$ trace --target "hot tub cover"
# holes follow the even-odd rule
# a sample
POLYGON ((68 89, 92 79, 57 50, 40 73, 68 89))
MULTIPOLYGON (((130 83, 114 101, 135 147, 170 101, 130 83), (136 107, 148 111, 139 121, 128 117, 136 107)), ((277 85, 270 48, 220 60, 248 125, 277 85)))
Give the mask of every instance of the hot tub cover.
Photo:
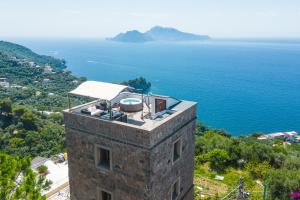
POLYGON ((86 81, 81 84, 75 89, 69 92, 71 94, 82 96, 84 96, 98 99, 111 101, 112 100, 116 97, 123 91, 128 88, 131 88, 128 86, 122 85, 104 82, 92 81, 86 81))

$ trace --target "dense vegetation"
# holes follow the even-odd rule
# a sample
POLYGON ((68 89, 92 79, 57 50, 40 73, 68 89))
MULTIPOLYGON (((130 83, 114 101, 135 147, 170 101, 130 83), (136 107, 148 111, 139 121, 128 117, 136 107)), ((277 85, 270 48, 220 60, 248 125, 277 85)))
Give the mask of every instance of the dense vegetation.
POLYGON ((52 155, 63 151, 65 147, 65 133, 63 125, 62 127, 63 117, 61 113, 44 114, 33 110, 30 107, 16 104, 12 104, 11 100, 8 99, 0 100, 0 150, 10 154, 17 155, 21 157, 27 156, 34 157, 39 155, 48 157, 52 155))
POLYGON ((126 85, 127 85, 133 88, 133 92, 141 93, 145 93, 149 91, 151 87, 151 83, 146 80, 145 78, 141 77, 138 78, 122 82, 121 84, 126 85))
POLYGON ((281 140, 270 140, 260 141, 253 135, 236 137, 232 137, 223 131, 207 129, 198 123, 196 134, 195 163, 196 163, 195 174, 209 178, 214 179, 216 175, 221 175, 225 177, 224 180, 230 190, 238 184, 239 177, 242 176, 245 178, 246 186, 251 195, 252 199, 261 199, 263 187, 257 183, 268 184, 268 199, 277 200, 281 200, 290 199, 289 195, 292 191, 296 191, 300 189, 300 144, 293 144, 287 145, 281 140))
POLYGON ((11 100, 20 104, 33 106, 36 110, 59 111, 67 107, 68 103, 67 95, 67 91, 69 91, 85 80, 85 78, 78 78, 72 75, 69 71, 65 70, 65 62, 48 56, 40 56, 21 46, 5 42, 0 42, 0 77, 6 77, 11 84, 17 85, 17 87, 4 88, 0 86, 0 99, 5 98, 10 98, 11 100))
POLYGON ((38 176, 31 170, 30 165, 30 157, 21 158, 16 156, 11 156, 4 153, 0 152, 0 200, 16 200, 20 199, 29 200, 45 200, 46 198, 40 194, 41 191, 48 188, 51 182, 47 181, 44 176, 38 176))
POLYGON ((8 42, 2 41, 0 41, 0 52, 12 58, 17 61, 17 60, 22 61, 32 61, 36 63, 41 66, 48 64, 49 65, 53 66, 53 67, 62 69, 66 68, 66 64, 65 60, 62 59, 62 60, 54 58, 50 56, 40 55, 35 53, 29 49, 23 46, 16 44, 8 42))

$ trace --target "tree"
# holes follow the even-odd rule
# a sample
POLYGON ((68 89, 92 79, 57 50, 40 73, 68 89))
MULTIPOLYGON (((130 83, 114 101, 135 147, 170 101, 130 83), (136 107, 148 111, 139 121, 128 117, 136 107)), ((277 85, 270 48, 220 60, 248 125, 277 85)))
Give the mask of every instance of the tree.
POLYGON ((11 100, 6 98, 7 99, 4 99, 0 100, 0 114, 5 115, 7 115, 11 113, 12 111, 12 102, 11 100))
POLYGON ((288 170, 283 168, 281 169, 274 169, 269 171, 266 176, 266 180, 269 186, 270 199, 275 200, 289 200, 290 198, 289 196, 291 192, 299 190, 300 186, 300 170, 288 170))
POLYGON ((49 115, 49 119, 50 119, 54 122, 61 124, 63 124, 63 120, 64 118, 62 113, 52 113, 49 115))
POLYGON ((65 146, 65 133, 64 129, 61 125, 53 123, 46 123, 43 128, 38 131, 28 131, 26 134, 24 147, 30 147, 30 150, 27 151, 25 155, 36 156, 41 155, 39 156, 44 156, 48 157, 54 154, 64 151, 65 146))
POLYGON ((242 159, 243 159, 248 162, 251 162, 249 161, 260 163, 266 161, 270 163, 274 160, 274 153, 271 145, 261 143, 256 141, 254 142, 249 142, 247 141, 240 144, 241 154, 242 159))
POLYGON ((35 130, 37 128, 36 124, 37 118, 38 117, 31 112, 25 112, 21 117, 21 122, 22 122, 25 129, 30 130, 35 130))
POLYGON ((291 156, 293 157, 289 157, 285 160, 284 167, 287 169, 292 170, 296 170, 300 169, 300 158, 295 156, 291 156))
POLYGON ((209 163, 211 169, 216 171, 218 172, 222 172, 227 168, 227 164, 230 159, 229 155, 228 154, 225 150, 217 149, 215 149, 207 153, 207 159, 209 163))
POLYGON ((145 78, 141 77, 138 78, 122 82, 122 83, 120 84, 127 85, 134 88, 134 92, 141 93, 147 92, 151 87, 151 83, 146 80, 145 78))
POLYGON ((267 172, 271 169, 271 165, 267 162, 265 161, 261 163, 251 162, 247 163, 245 167, 246 169, 250 174, 253 178, 258 179, 264 178, 267 172))
POLYGON ((11 100, 6 98, 7 99, 4 99, 0 100, 0 128, 4 128, 10 125, 12 118, 12 113, 11 115, 12 109, 12 102, 11 100))
POLYGON ((50 182, 45 180, 45 177, 41 176, 37 177, 35 173, 31 170, 30 165, 30 157, 20 158, 16 156, 11 156, 4 153, 0 152, 0 175, 1 179, 0 184, 0 200, 16 200, 20 199, 25 200, 44 200, 47 198, 39 193, 44 189, 50 188, 49 187, 50 182))
POLYGON ((15 117, 20 118, 27 110, 27 108, 25 106, 21 105, 18 105, 14 106, 12 110, 15 116, 15 117))
POLYGON ((222 149, 226 151, 230 151, 229 150, 232 145, 232 140, 229 138, 225 136, 218 134, 220 133, 216 130, 207 130, 209 131, 205 131, 203 137, 196 137, 196 145, 195 143, 196 154, 203 153, 207 153, 212 150, 217 149, 222 149))
POLYGON ((203 123, 204 122, 197 121, 195 130, 194 134, 199 136, 205 134, 203 133, 209 130, 203 123))

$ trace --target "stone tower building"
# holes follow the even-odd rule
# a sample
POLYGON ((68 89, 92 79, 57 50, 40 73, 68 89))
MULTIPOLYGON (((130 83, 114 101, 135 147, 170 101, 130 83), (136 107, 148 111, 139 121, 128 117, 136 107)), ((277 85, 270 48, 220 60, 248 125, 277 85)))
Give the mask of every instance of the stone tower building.
POLYGON ((68 156, 69 168, 69 179, 71 200, 193 200, 193 194, 194 142, 193 132, 195 128, 196 114, 196 103, 188 101, 182 101, 168 96, 150 95, 144 95, 128 92, 127 86, 99 82, 87 81, 69 93, 99 99, 64 111, 67 139, 68 156))

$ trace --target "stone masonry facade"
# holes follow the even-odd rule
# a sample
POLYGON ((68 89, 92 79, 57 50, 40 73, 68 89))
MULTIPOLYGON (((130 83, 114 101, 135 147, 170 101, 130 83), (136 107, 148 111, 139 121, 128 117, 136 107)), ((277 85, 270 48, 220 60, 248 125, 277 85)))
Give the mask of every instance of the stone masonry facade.
POLYGON ((100 120, 92 117, 76 113, 66 111, 64 114, 66 127, 69 169, 69 179, 71 200, 103 200, 100 197, 100 191, 106 191, 110 193, 113 200, 172 200, 172 187, 175 182, 179 180, 179 194, 176 200, 193 200, 193 185, 194 153, 194 132, 196 120, 196 103, 192 103, 189 107, 166 118, 162 123, 150 130, 143 129, 132 125, 120 122, 100 120), (111 170, 105 170, 97 168, 95 162, 96 152, 97 147, 103 147, 110 150, 111 159, 111 170), (174 142, 181 140, 181 157, 173 163, 173 150, 174 142))

